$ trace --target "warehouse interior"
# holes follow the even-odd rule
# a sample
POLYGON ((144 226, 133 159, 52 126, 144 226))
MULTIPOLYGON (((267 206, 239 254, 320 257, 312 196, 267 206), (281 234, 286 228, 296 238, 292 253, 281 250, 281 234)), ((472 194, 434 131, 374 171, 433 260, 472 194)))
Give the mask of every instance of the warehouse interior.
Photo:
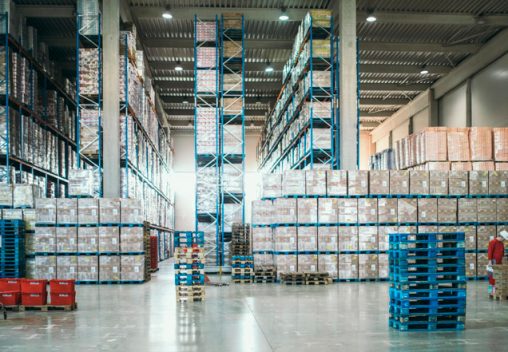
POLYGON ((508 4, 507 0, 0 0, 0 346, 2 351, 134 350, 167 351, 297 351, 348 349, 356 351, 448 351, 505 350, 508 342, 508 202, 508 4))

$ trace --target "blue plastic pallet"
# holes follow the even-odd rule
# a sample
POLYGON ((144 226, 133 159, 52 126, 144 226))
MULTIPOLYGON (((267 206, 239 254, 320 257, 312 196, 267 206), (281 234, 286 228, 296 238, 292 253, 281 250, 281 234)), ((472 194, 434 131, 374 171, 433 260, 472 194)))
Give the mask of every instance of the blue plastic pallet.
POLYGON ((398 322, 394 320, 389 320, 389 326, 402 331, 423 331, 446 330, 464 330, 465 326, 464 322, 459 322, 451 320, 450 321, 430 322, 410 322, 404 323, 398 322))
POLYGON ((434 299, 443 298, 453 298, 466 297, 466 289, 445 289, 413 290, 400 290, 390 287, 389 291, 389 295, 391 299, 396 299, 401 300, 408 299, 431 298, 436 298, 434 299))

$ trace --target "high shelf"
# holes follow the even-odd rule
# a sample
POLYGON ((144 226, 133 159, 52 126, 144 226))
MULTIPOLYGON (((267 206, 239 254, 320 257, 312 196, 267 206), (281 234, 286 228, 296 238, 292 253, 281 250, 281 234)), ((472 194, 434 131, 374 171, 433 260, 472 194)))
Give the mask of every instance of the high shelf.
POLYGON ((330 11, 320 11, 312 10, 305 17, 301 24, 293 47, 292 56, 284 68, 283 75, 283 86, 275 106, 267 120, 258 149, 258 157, 260 169, 265 172, 275 172, 290 169, 297 169, 332 168, 336 165, 335 120, 336 93, 335 84, 336 57, 335 53, 336 43, 332 34, 333 22, 330 11))

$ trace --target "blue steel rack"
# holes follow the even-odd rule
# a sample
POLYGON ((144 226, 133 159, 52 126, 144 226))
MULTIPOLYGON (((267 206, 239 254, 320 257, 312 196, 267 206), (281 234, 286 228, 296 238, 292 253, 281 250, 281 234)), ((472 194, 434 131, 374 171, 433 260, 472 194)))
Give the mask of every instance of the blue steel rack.
POLYGON ((244 36, 244 16, 228 21, 222 16, 220 24, 220 52, 221 56, 220 83, 221 101, 220 116, 220 175, 219 179, 220 191, 220 247, 221 251, 220 266, 227 265, 229 260, 229 242, 224 240, 231 239, 232 223, 244 223, 245 216, 244 191, 245 157, 245 63, 244 36), (226 87, 226 74, 229 79, 226 87), (234 84, 230 84, 232 78, 234 84))

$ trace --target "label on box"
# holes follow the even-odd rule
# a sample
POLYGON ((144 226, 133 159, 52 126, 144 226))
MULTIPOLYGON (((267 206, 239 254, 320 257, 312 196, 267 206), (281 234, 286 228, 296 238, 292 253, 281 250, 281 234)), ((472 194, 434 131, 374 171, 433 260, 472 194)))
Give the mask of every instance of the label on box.
POLYGON ((134 272, 138 273, 139 271, 139 267, 137 266, 134 267, 134 272))
POLYGON ((461 181, 461 187, 466 187, 466 182, 465 181, 461 181))
POLYGON ((427 186, 427 181, 422 181, 422 186, 426 188, 427 186))
POLYGON ((446 181, 441 181, 441 187, 444 187, 442 188, 446 187, 446 181))
POLYGON ((117 244, 117 239, 116 238, 112 238, 112 244, 117 244))
POLYGON ((402 184, 403 187, 407 187, 407 181, 403 181, 402 184))
POLYGON ((469 267, 470 265, 470 269, 474 269, 475 267, 474 263, 470 263, 469 267))
POLYGON ((97 272, 96 271, 96 267, 92 266, 90 271, 93 273, 97 272))
POLYGON ((94 238, 91 239, 91 244, 96 244, 96 239, 94 238))
POLYGON ((485 188, 487 187, 487 181, 481 181, 481 186, 485 188))
POLYGON ((372 214, 370 215, 375 215, 376 214, 376 210, 375 209, 371 209, 370 213, 372 214))
POLYGON ((70 239, 70 244, 74 244, 75 243, 75 239, 73 238, 70 239))
POLYGON ((387 181, 382 181, 382 185, 383 187, 387 187, 388 185, 387 181))
POLYGON ((390 209, 390 213, 391 215, 395 215, 396 214, 395 209, 391 208, 393 209, 390 209))
POLYGON ((374 271, 376 270, 376 265, 375 264, 371 264, 371 270, 374 271))
POLYGON ((500 181, 501 187, 505 188, 506 186, 506 182, 505 181, 501 181, 501 183, 500 181))
POLYGON ((294 243, 295 242, 295 238, 294 237, 290 237, 290 243, 294 243))
POLYGON ((53 273, 54 272, 54 268, 52 267, 48 267, 48 271, 49 273, 53 273))
POLYGON ((422 217, 426 218, 424 217, 426 217, 426 212, 424 211, 421 212, 422 217))
POLYGON ((295 269, 294 265, 290 265, 289 267, 290 271, 291 272, 295 271, 295 269))
POLYGON ((74 273, 75 272, 75 268, 74 267, 70 267, 70 273, 74 273))
POLYGON ((316 271, 316 266, 315 265, 311 265, 310 268, 311 271, 316 271))
POLYGON ((115 266, 112 267, 112 272, 115 273, 119 272, 118 271, 118 268, 115 266))

